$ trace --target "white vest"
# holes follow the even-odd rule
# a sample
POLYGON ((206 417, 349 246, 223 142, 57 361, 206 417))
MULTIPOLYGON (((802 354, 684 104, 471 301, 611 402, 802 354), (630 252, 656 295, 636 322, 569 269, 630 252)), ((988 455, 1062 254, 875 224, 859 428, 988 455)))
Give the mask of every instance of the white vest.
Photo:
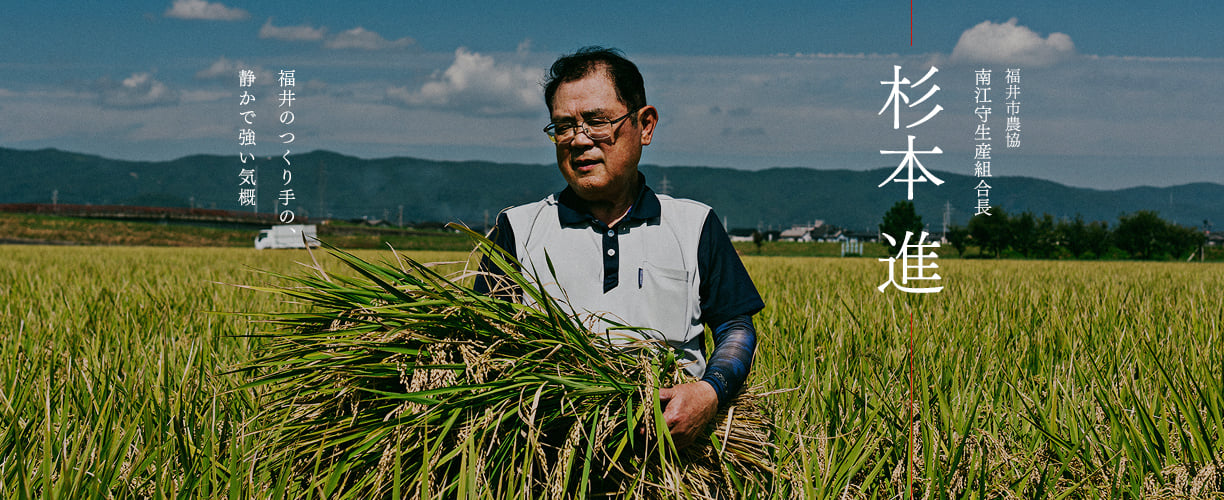
POLYGON ((705 372, 705 360, 701 352, 704 328, 701 322, 697 252, 702 229, 710 210, 708 206, 694 201, 658 195, 661 216, 657 219, 642 220, 626 218, 618 224, 619 285, 604 293, 603 235, 587 224, 564 227, 559 223, 556 194, 541 201, 508 209, 505 213, 513 230, 516 255, 528 280, 538 276, 548 294, 578 315, 579 319, 594 332, 617 334, 640 338, 647 337, 665 341, 678 352, 687 372, 699 379, 705 372), (646 327, 656 331, 621 332, 605 319, 628 326, 646 327), (555 275, 549 269, 546 256, 551 260, 555 275))

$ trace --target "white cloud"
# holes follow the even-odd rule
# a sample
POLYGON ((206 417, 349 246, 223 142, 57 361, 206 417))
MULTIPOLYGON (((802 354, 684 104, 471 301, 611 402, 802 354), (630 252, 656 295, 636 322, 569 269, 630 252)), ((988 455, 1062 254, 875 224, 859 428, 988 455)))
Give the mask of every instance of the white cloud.
POLYGON ((1075 55, 1075 47, 1070 37, 1062 33, 1052 33, 1044 38, 1027 27, 1018 25, 1015 17, 1000 25, 987 20, 965 31, 961 36, 951 55, 952 61, 960 61, 1011 64, 1026 66, 1046 66, 1060 62, 1075 55))
POLYGON ((239 69, 242 64, 242 61, 231 61, 223 56, 212 63, 209 67, 196 73, 194 78, 201 79, 214 79, 229 76, 236 76, 239 69))
POLYGON ((169 87, 164 83, 154 79, 151 73, 144 72, 133 74, 120 82, 116 82, 108 78, 104 78, 94 83, 94 87, 97 91, 99 100, 102 106, 128 108, 174 104, 179 101, 179 93, 169 87))
POLYGON ((256 76, 255 85, 264 85, 273 83, 275 79, 273 73, 262 67, 251 65, 239 60, 230 60, 222 55, 207 68, 199 71, 194 75, 196 79, 203 80, 231 80, 237 83, 239 70, 244 69, 253 70, 256 76))
POLYGON ((220 3, 208 2, 204 0, 175 0, 171 7, 163 14, 167 17, 184 19, 233 21, 246 19, 250 16, 246 10, 228 7, 220 3))
POLYGON ((462 47, 456 50, 454 61, 443 73, 435 75, 416 92, 403 87, 388 88, 387 97, 392 101, 408 105, 450 109, 463 113, 485 116, 525 115, 543 112, 541 92, 538 84, 539 72, 516 65, 499 64, 492 57, 469 51, 462 47))
POLYGON ((414 40, 408 36, 392 41, 386 39, 376 32, 367 30, 359 26, 358 27, 339 33, 333 36, 324 43, 324 48, 335 49, 349 49, 380 50, 406 47, 415 44, 414 40))
POLYGON ((290 26, 274 26, 270 17, 261 28, 259 32, 259 38, 264 39, 268 38, 287 41, 313 41, 322 40, 327 30, 323 27, 315 28, 308 25, 290 26))

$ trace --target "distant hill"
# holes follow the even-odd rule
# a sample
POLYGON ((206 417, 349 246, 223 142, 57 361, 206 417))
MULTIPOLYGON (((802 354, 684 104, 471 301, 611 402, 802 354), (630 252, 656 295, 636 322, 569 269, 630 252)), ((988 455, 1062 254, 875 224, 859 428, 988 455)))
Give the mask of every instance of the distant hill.
MULTIPOLYGON (((437 161, 403 157, 364 160, 323 150, 290 156, 296 211, 314 217, 397 219, 402 204, 404 222, 459 221, 479 227, 503 208, 536 200, 565 186, 554 165, 540 165, 437 161)), ((50 149, 31 151, 0 148, 0 169, 6 181, 0 184, 0 203, 50 203, 54 190, 59 203, 198 207, 238 210, 239 170, 257 166, 260 212, 271 212, 282 183, 282 158, 261 158, 244 165, 234 156, 196 155, 163 162, 123 161, 50 149)), ((804 168, 779 168, 754 171, 705 167, 663 167, 644 165, 641 169, 657 191, 666 177, 672 195, 709 203, 734 229, 761 226, 778 229, 814 220, 855 229, 873 229, 893 202, 905 199, 905 184, 877 187, 891 172, 891 168, 863 171, 804 168)), ((986 180, 993 187, 991 203, 1002 205, 1008 213, 1032 212, 1116 223, 1119 214, 1145 210, 1157 210, 1164 219, 1195 227, 1205 219, 1224 227, 1224 184, 1199 183, 1163 188, 1141 187, 1109 191, 1070 187, 1049 181, 1020 177, 997 177, 986 180)), ((926 183, 915 185, 915 206, 933 231, 940 230, 945 201, 951 205, 953 223, 965 224, 976 205, 975 177, 945 172, 934 172, 946 182, 938 187, 926 183)))

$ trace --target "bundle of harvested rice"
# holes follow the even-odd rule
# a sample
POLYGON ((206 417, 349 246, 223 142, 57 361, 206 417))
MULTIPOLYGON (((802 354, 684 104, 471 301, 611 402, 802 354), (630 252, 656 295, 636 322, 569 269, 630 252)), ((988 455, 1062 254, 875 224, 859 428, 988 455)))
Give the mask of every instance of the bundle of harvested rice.
POLYGON ((536 303, 532 307, 477 293, 409 258, 398 256, 397 266, 373 264, 331 247, 330 252, 358 273, 359 277, 328 275, 316 264, 317 276, 281 276, 288 285, 258 288, 292 297, 313 306, 305 313, 276 313, 265 315, 277 328, 266 350, 246 366, 266 402, 254 425, 263 430, 265 456, 252 457, 282 487, 309 496, 368 498, 385 497, 434 498, 438 497, 549 498, 604 495, 641 498, 738 497, 768 491, 773 473, 769 428, 759 397, 743 393, 720 410, 704 437, 678 453, 663 420, 658 389, 691 380, 677 366, 671 349, 642 340, 631 349, 588 331, 557 302, 516 271, 514 260, 478 234, 471 233, 481 251, 536 303))

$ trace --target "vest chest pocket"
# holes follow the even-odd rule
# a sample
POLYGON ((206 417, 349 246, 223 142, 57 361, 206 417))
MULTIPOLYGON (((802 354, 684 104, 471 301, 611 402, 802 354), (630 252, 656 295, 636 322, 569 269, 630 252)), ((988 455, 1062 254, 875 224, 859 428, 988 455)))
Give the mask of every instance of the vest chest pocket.
MULTIPOLYGON (((632 270, 631 282, 621 284, 637 287, 634 291, 635 300, 633 315, 637 325, 656 329, 674 348, 686 341, 692 314, 689 309, 690 301, 689 273, 682 269, 669 268, 657 266, 645 261, 639 268, 632 270)), ((649 332, 651 336, 658 337, 655 333, 649 332)))

